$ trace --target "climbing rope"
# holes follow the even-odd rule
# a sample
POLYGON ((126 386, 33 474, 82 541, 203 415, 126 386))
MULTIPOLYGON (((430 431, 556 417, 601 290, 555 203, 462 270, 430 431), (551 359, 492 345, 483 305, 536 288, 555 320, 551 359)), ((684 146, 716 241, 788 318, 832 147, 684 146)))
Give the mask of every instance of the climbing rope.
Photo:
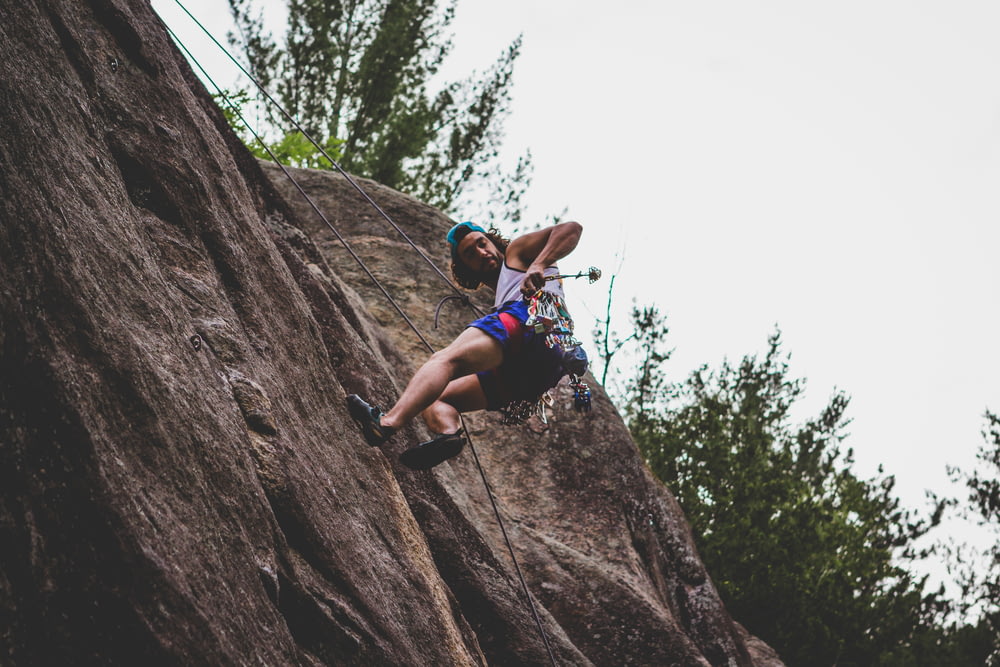
MULTIPOLYGON (((212 78, 174 32, 167 25, 167 32, 211 84, 282 171, 344 246, 370 279, 390 302, 431 353, 436 352, 433 347, 350 246, 287 169, 267 146, 245 118, 239 108, 212 78)), ((557 665, 554 653, 521 569, 494 496, 464 417, 459 415, 475 462, 513 564, 522 589, 552 665, 557 665)), ((184 6, 179 0, 174 0, 181 8, 209 37, 235 63, 282 112, 313 145, 317 147, 338 171, 345 176, 364 197, 456 291, 452 283, 371 198, 298 124, 260 85, 184 6)), ((478 313, 479 309, 474 306, 465 294, 459 292, 459 296, 478 313)))
POLYGON ((466 434, 474 460, 482 480, 510 556, 513 563, 523 591, 533 617, 543 641, 551 663, 555 667, 557 663, 553 651, 532 597, 529 591, 504 523, 500 514, 498 506, 475 447, 463 415, 459 412, 462 428, 466 434))

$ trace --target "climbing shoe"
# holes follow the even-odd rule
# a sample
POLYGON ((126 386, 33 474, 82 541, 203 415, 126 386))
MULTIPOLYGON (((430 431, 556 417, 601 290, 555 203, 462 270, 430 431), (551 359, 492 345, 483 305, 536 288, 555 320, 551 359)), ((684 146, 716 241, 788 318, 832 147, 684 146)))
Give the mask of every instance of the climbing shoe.
POLYGON ((467 441, 461 430, 452 434, 442 434, 429 441, 420 444, 405 451, 400 455, 399 459, 402 464, 414 470, 427 470, 459 454, 467 441))
POLYGON ((382 410, 377 406, 370 405, 356 394, 351 394, 346 397, 350 415, 360 428, 367 442, 372 446, 379 446, 388 440, 395 433, 395 429, 381 424, 382 410))

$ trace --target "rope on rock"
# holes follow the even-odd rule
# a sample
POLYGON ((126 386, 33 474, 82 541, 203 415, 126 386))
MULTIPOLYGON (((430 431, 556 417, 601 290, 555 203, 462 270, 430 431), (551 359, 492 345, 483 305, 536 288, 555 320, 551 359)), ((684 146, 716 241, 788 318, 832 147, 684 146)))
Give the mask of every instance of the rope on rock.
MULTIPOLYGON (((174 32, 166 25, 168 33, 188 58, 206 78, 282 171, 321 219, 330 229, 370 279, 390 302, 431 353, 435 352, 434 348, 396 302, 376 277, 322 212, 288 170, 277 158, 245 118, 239 108, 212 78, 174 32)), ((493 510, 527 602, 552 665, 557 665, 554 653, 521 569, 493 493, 464 417, 459 414, 474 460, 493 510)), ((466 303, 478 313, 480 312, 465 294, 461 293, 436 266, 409 238, 356 182, 336 163, 260 85, 184 6, 179 0, 174 0, 181 8, 209 37, 258 87, 268 100, 275 104, 306 138, 316 146, 338 171, 345 176, 364 197, 451 286, 466 303)))
POLYGON ((434 351, 433 347, 380 282, 371 272, 361 258, 351 247, 346 240, 332 224, 283 164, 278 159, 244 117, 240 109, 206 71, 168 26, 167 31, 187 56, 212 85, 229 106, 282 171, 321 219, 329 228, 363 270, 420 339, 430 352, 434 351))

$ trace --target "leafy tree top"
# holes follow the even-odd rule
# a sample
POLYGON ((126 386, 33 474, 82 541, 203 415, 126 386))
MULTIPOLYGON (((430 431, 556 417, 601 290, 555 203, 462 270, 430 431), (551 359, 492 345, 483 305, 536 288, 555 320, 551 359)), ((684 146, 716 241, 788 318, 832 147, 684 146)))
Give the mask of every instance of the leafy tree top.
MULTIPOLYGON (((450 210, 476 182, 488 181, 502 210, 493 215, 519 219, 520 198, 530 181, 530 158, 525 157, 511 175, 502 174, 496 162, 503 137, 503 121, 508 112, 514 63, 520 52, 521 38, 514 39, 488 72, 445 85, 433 95, 429 88, 452 44, 446 31, 454 16, 455 0, 287 0, 288 17, 285 35, 278 41, 266 29, 255 0, 228 0, 238 30, 230 36, 230 42, 244 51, 252 73, 267 89, 274 88, 281 103, 314 139, 338 149, 337 158, 345 169, 413 195, 444 210, 450 210)), ((264 115, 273 129, 284 127, 278 112, 265 106, 264 115)))

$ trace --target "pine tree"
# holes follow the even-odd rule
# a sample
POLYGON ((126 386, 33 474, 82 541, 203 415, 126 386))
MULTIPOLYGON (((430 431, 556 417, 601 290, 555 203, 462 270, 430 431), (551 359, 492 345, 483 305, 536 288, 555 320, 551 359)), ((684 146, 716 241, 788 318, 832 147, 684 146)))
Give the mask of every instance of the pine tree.
POLYGON ((781 353, 780 334, 772 335, 765 357, 747 356, 736 366, 725 361, 718 370, 698 369, 684 383, 665 384, 662 369, 643 363, 633 381, 627 412, 632 433, 652 470, 673 490, 693 527, 701 555, 730 612, 752 632, 771 644, 789 665, 872 665, 889 656, 895 648, 911 644, 925 629, 934 627, 942 606, 938 594, 923 595, 923 584, 902 566, 917 556, 913 542, 940 520, 940 503, 928 519, 917 519, 893 496, 894 478, 883 473, 868 481, 854 475, 852 451, 839 448, 846 435, 848 396, 837 391, 819 416, 795 427, 791 422, 791 408, 804 392, 804 381, 790 378, 787 360, 781 353))
MULTIPOLYGON (((524 157, 511 174, 503 174, 496 163, 503 136, 502 126, 509 107, 513 68, 521 47, 520 36, 506 48, 490 71, 451 83, 432 95, 429 86, 452 46, 446 31, 454 16, 455 0, 288 0, 287 30, 279 43, 267 30, 254 0, 228 0, 237 28, 229 41, 244 52, 252 73, 266 87, 276 89, 278 98, 310 135, 338 151, 337 158, 346 170, 413 195, 444 210, 451 210, 476 183, 486 182, 499 209, 491 209, 494 217, 519 218, 521 195, 530 181, 530 155, 524 157)), ((269 107, 266 112, 272 128, 284 128, 283 119, 269 107)), ((291 130, 278 131, 284 141, 291 130)))

